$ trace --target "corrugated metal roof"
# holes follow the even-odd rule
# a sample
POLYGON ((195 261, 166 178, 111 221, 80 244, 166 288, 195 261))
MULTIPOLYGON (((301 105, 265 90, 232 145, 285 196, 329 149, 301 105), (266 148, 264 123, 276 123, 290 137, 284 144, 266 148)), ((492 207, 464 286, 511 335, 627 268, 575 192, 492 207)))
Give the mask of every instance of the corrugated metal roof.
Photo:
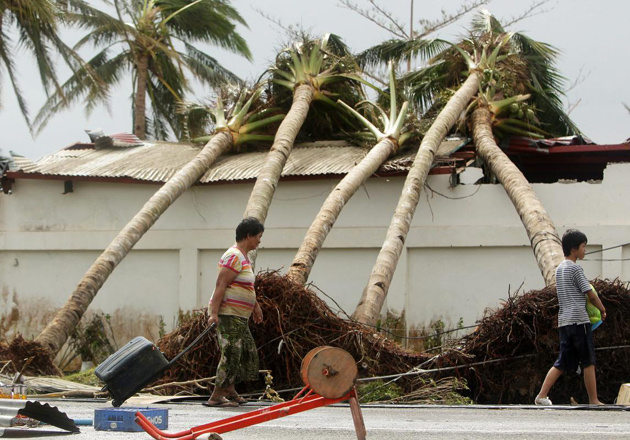
MULTIPOLYGON (((113 178, 128 178, 146 181, 163 182, 167 180, 198 154, 202 147, 190 144, 162 142, 146 142, 143 146, 131 148, 115 148, 97 149, 86 146, 81 149, 76 145, 46 156, 35 162, 25 158, 15 158, 16 164, 23 173, 53 176, 113 178)), ((296 145, 288 159, 282 174, 283 177, 346 174, 368 153, 367 149, 350 145, 344 142, 330 141, 296 145)), ((268 152, 252 152, 222 156, 199 180, 203 183, 226 181, 251 180, 257 177, 268 152)), ((417 153, 413 152, 404 153, 386 162, 380 169, 385 172, 407 171, 417 153)), ((448 156, 464 143, 461 139, 444 141, 437 152, 436 158, 448 156)))

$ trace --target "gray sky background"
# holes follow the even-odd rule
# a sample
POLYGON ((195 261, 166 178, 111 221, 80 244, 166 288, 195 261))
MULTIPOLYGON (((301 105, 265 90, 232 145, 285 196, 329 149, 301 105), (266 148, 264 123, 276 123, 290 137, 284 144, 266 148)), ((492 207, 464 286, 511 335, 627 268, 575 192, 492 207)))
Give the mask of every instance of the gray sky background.
MULTIPOLYGON (((558 0, 547 5, 548 12, 523 20, 509 29, 515 31, 522 31, 532 38, 551 44, 562 51, 558 66, 571 83, 581 77, 582 81, 568 92, 567 107, 578 104, 570 115, 585 134, 598 144, 621 143, 630 136, 630 114, 621 103, 630 103, 628 43, 630 39, 630 0, 558 0)), ((327 32, 339 34, 354 51, 360 51, 391 37, 387 32, 355 13, 340 6, 337 0, 321 0, 314 2, 295 0, 234 0, 233 4, 249 24, 249 29, 241 28, 240 32, 247 41, 254 56, 253 63, 213 48, 206 48, 207 52, 219 59, 223 64, 243 78, 256 79, 274 58, 276 51, 285 39, 280 29, 253 9, 261 9, 288 25, 299 24, 317 36, 327 32)), ((2 82, 2 107, 0 111, 0 148, 6 152, 12 150, 33 160, 76 142, 89 140, 83 129, 103 128, 106 133, 131 132, 131 78, 130 74, 112 93, 111 113, 102 107, 87 118, 80 103, 69 110, 56 116, 36 138, 32 138, 18 109, 14 95, 6 78, 2 82)), ((27 54, 19 60, 21 83, 33 116, 45 101, 33 59, 27 54)), ((415 21, 420 18, 438 19, 442 10, 452 11, 460 4, 460 0, 445 0, 439 1, 415 0, 415 21)), ((485 7, 499 18, 509 18, 522 12, 531 3, 509 0, 495 0, 485 7)), ((410 0, 381 0, 381 4, 403 21, 408 23, 410 0)), ((454 41, 463 34, 471 19, 470 13, 456 24, 434 35, 454 41)), ((195 94, 201 98, 208 96, 209 90, 196 89, 195 94)), ((367 7, 368 1, 356 0, 367 7)))

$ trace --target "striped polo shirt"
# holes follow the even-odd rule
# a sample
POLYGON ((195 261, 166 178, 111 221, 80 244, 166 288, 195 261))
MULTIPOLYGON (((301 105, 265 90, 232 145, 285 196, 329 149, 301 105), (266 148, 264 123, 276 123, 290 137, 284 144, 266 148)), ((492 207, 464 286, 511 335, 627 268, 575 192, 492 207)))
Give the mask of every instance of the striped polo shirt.
POLYGON ((220 306, 219 311, 219 315, 228 315, 249 318, 252 313, 256 300, 256 296, 254 288, 255 277, 252 268, 251 264, 245 256, 240 252, 236 246, 233 246, 224 253, 219 262, 218 269, 226 268, 235 272, 238 275, 226 289, 223 301, 220 306))
POLYGON ((591 323, 586 308, 586 298, 585 293, 591 290, 591 286, 586 278, 582 267, 570 260, 564 260, 556 270, 556 282, 559 307, 558 322, 558 327, 561 327, 574 324, 584 324, 591 323))

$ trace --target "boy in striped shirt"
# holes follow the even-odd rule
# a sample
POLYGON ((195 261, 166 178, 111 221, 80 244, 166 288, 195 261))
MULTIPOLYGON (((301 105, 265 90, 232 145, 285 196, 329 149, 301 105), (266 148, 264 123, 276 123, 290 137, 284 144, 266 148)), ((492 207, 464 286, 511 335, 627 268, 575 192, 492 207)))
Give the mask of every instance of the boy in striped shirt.
POLYGON ((597 396, 594 346, 590 320, 586 308, 586 296, 601 312, 603 321, 606 317, 606 311, 601 301, 591 287, 584 274, 583 268, 575 263, 584 258, 587 239, 585 234, 577 230, 567 230, 562 238, 562 245, 565 259, 556 270, 556 284, 559 307, 558 322, 558 327, 560 339, 560 352, 556 361, 547 374, 540 391, 535 400, 535 404, 548 406, 553 404, 548 397, 548 393, 553 385, 565 370, 577 371, 580 366, 583 372, 585 384, 591 405, 602 405, 597 396))

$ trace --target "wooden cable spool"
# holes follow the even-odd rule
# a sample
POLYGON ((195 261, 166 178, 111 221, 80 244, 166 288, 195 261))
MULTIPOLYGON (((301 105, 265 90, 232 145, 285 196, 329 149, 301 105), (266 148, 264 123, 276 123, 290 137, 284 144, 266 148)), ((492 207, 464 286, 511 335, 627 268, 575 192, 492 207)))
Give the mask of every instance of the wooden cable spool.
POLYGON ((301 370, 302 378, 305 385, 311 387, 313 391, 322 396, 328 398, 337 398, 341 397, 347 393, 354 387, 357 377, 358 371, 355 360, 347 351, 339 348, 327 346, 320 346, 312 350, 306 355, 302 361, 301 370))

